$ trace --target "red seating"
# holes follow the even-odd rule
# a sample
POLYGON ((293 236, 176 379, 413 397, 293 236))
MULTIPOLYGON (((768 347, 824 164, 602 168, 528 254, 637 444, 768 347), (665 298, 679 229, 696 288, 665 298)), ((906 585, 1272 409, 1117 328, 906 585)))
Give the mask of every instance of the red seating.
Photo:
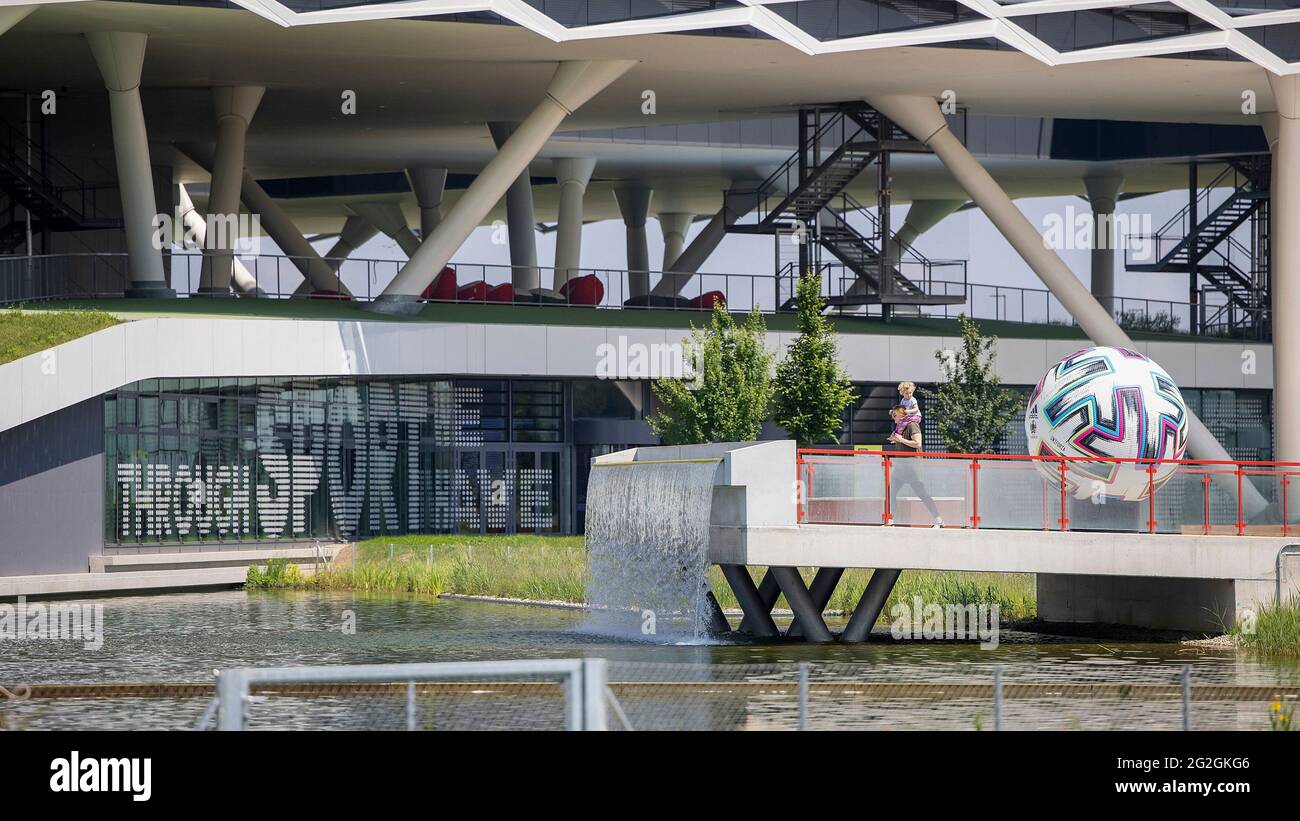
POLYGON ((457 301, 481 302, 486 301, 489 287, 484 281, 476 281, 457 288, 456 297, 457 301))
POLYGON ((486 294, 486 300, 490 302, 513 302, 515 298, 515 290, 513 285, 507 283, 490 288, 486 294))
POLYGON ((319 289, 311 292, 309 299, 327 299, 347 301, 353 298, 349 295, 335 290, 323 289, 319 289))
POLYGON ((712 310, 715 305, 721 307, 726 307, 726 296, 720 291, 715 290, 706 292, 694 298, 688 300, 687 305, 689 308, 705 310, 712 310))
POLYGON ((559 289, 559 293, 564 296, 567 303, 572 305, 591 306, 599 305, 603 299, 604 293, 604 287, 598 276, 594 274, 590 274, 572 278, 563 283, 559 289))
POLYGON ((444 301, 451 301, 457 298, 457 291, 456 272, 454 268, 448 266, 443 268, 437 277, 420 295, 421 300, 444 301))

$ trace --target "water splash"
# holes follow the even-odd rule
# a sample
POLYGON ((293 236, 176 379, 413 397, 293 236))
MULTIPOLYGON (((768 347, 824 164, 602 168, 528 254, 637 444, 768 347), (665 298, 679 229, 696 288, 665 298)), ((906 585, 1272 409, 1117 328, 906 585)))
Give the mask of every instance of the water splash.
POLYGON ((705 636, 708 625, 707 581, 709 529, 713 483, 719 460, 626 463, 594 466, 588 484, 586 523, 587 567, 587 602, 590 625, 596 630, 645 638, 684 633, 695 640, 705 636))

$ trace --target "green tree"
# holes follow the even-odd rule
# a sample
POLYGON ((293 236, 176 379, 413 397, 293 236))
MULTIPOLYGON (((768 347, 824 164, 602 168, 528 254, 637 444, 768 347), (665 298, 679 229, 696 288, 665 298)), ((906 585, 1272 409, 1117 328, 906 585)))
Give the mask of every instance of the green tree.
POLYGON ((962 336, 962 347, 950 357, 943 351, 937 351, 935 356, 939 363, 945 380, 936 391, 925 391, 927 397, 933 400, 924 410, 927 415, 933 415, 948 451, 962 453, 987 453, 1003 433, 1020 406, 1020 398, 1015 392, 1001 387, 999 378, 994 371, 997 337, 983 335, 976 324, 961 313, 958 318, 962 336))
POLYGON ((836 337, 829 321, 822 313, 826 304, 820 293, 821 281, 815 274, 809 273, 801 277, 796 287, 798 336, 789 345, 785 359, 777 366, 773 402, 774 418, 801 447, 808 447, 820 441, 836 437, 841 430, 843 410, 854 400, 854 392, 845 372, 839 363, 836 337))
POLYGON ((772 394, 772 354, 763 346, 767 328, 756 307, 739 326, 724 307, 715 304, 708 326, 699 330, 692 326, 691 336, 683 341, 685 358, 696 372, 694 380, 660 379, 653 382, 653 391, 662 404, 661 410, 647 419, 651 428, 667 444, 696 444, 712 442, 747 441, 757 438, 763 421, 767 416, 772 394))

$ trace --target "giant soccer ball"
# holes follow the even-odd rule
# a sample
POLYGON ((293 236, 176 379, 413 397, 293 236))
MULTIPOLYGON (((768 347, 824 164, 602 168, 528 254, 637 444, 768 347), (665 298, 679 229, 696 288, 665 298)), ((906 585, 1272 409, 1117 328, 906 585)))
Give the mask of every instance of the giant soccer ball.
MULTIPOLYGON (((1164 369, 1140 353, 1123 348, 1092 347, 1075 352, 1056 364, 1040 379, 1029 398, 1024 422, 1031 456, 1065 456, 1140 459, 1182 459, 1185 453, 1188 429, 1188 411, 1178 388, 1164 369)), ((1065 477, 1067 491, 1079 498, 1109 497, 1130 501, 1145 500, 1152 486, 1160 487, 1178 467, 1170 462, 1157 463, 1153 481, 1148 472, 1149 464, 1108 461, 1068 461, 1065 477)), ((1060 462, 1035 460, 1036 466, 1056 485, 1061 481, 1060 462)))

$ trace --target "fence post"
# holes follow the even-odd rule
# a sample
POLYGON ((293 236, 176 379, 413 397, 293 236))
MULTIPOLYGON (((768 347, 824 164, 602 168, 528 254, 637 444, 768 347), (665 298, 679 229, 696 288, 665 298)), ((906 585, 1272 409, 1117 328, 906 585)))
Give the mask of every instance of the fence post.
POLYGON ((1157 522, 1155 517, 1154 496, 1155 492, 1154 481, 1156 470, 1154 463, 1148 465, 1147 469, 1148 479, 1148 533, 1155 533, 1157 522))
POLYGON ((993 727, 994 731, 1001 731, 1002 727, 1002 711, 1003 691, 1002 684, 1003 664, 995 665, 993 673, 994 678, 993 685, 994 704, 993 727))
POLYGON ((804 731, 808 729, 809 670, 809 662, 801 661, 798 667, 798 731, 804 731))
POLYGON ((882 516, 883 524, 887 526, 892 524, 891 498, 891 458, 886 455, 883 459, 884 475, 884 502, 882 516))
POLYGON ((407 680, 406 707, 406 727, 407 731, 416 731, 416 725, 415 684, 413 680, 407 680))
POLYGON ((1060 529, 1066 532, 1069 520, 1067 514, 1067 503, 1066 480, 1067 468, 1065 460, 1063 459, 1059 462, 1060 490, 1060 529))
POLYGON ((607 664, 604 658, 589 658, 582 661, 581 674, 581 686, 582 698, 580 728, 587 731, 603 731, 607 730, 606 717, 607 664))
POLYGON ((1182 667, 1181 680, 1182 678, 1183 731, 1191 731, 1191 664, 1184 664, 1182 667))
POLYGON ((244 709, 247 692, 247 683, 241 670, 227 670, 219 672, 216 685, 217 696, 219 700, 217 729, 223 731, 239 731, 244 729, 244 709))
POLYGON ((972 498, 972 513, 970 518, 972 529, 978 529, 980 520, 978 504, 978 478, 980 466, 977 459, 971 459, 971 466, 972 498))

